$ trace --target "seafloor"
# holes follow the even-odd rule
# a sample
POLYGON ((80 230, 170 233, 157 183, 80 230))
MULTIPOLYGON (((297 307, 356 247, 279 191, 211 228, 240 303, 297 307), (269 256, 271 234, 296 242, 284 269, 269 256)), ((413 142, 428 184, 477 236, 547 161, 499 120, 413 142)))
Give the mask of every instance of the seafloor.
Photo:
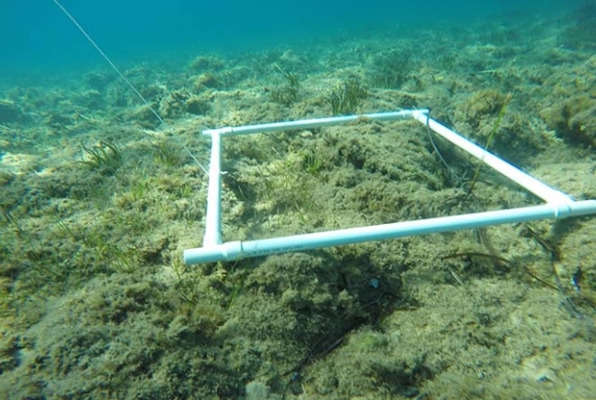
MULTIPOLYGON (((199 165, 208 165, 209 140, 200 135, 201 129, 344 114, 431 107, 433 116, 509 161, 578 199, 596 199, 596 5, 584 8, 557 18, 511 16, 498 22, 482 20, 469 27, 434 26, 331 36, 302 44, 237 55, 204 54, 177 64, 152 62, 123 68, 125 75, 166 121, 165 127, 112 70, 100 69, 76 76, 40 78, 37 84, 4 87, 0 93, 0 398, 17 399, 590 399, 596 391, 596 218, 541 221, 187 267, 182 264, 182 250, 201 245, 208 177, 199 165)), ((383 123, 364 119, 342 126, 226 139, 224 149, 223 235, 228 240, 243 240, 539 204, 539 200, 483 167, 439 138, 432 144, 423 125, 416 122, 383 123)))

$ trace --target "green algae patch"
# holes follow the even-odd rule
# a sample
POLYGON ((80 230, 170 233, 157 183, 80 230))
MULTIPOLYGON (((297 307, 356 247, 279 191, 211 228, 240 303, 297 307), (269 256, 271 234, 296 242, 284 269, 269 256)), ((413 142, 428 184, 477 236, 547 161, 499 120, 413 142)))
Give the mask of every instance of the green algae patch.
POLYGON ((55 301, 46 315, 30 332, 28 339, 35 347, 24 346, 19 367, 2 378, 10 384, 1 388, 4 392, 16 397, 27 397, 39 392, 39 381, 44 382, 43 394, 49 398, 97 396, 118 393, 118 398, 214 398, 216 391, 227 396, 238 393, 239 383, 224 354, 213 337, 214 328, 222 323, 221 317, 206 313, 191 318, 183 313, 173 294, 162 283, 149 279, 136 279, 131 277, 115 276, 109 279, 96 279, 70 295, 55 301))

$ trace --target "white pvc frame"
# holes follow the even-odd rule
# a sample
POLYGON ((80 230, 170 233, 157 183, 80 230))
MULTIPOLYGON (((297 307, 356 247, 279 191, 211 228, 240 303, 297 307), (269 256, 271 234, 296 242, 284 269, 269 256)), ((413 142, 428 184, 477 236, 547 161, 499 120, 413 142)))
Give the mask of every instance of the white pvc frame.
POLYGON ((596 214, 596 200, 575 201, 570 196, 547 185, 483 149, 447 127, 428 117, 428 110, 420 109, 381 113, 335 117, 204 130, 202 134, 210 136, 212 140, 206 220, 203 247, 184 250, 184 262, 188 265, 208 262, 237 260, 243 258, 253 257, 286 252, 301 251, 325 247, 459 230, 544 219, 558 219, 577 216, 596 214), (412 118, 425 125, 444 138, 543 200, 546 204, 534 206, 394 223, 256 240, 223 242, 221 220, 221 153, 223 137, 259 133, 267 133, 295 129, 304 129, 337 125, 357 120, 359 117, 379 121, 391 121, 412 118))

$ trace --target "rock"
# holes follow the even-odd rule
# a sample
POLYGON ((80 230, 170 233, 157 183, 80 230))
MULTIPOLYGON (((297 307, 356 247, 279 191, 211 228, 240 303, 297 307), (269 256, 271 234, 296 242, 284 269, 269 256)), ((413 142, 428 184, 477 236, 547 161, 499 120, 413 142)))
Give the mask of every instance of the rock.
POLYGON ((21 119, 22 115, 21 111, 18 108, 13 102, 8 101, 4 100, 0 100, 0 123, 6 123, 15 122, 21 119))
POLYGON ((252 381, 247 384, 245 388, 246 392, 246 400, 266 400, 269 396, 269 390, 266 385, 261 382, 256 381, 252 381))

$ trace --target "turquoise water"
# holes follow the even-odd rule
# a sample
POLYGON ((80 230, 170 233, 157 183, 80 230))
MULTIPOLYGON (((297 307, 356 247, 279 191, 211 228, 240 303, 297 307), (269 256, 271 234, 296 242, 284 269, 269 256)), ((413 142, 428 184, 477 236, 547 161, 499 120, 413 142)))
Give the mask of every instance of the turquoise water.
MULTIPOLYGON (((132 62, 210 50, 218 53, 258 50, 271 46, 295 42, 316 40, 326 34, 374 31, 388 27, 420 26, 427 27, 432 24, 470 21, 480 18, 490 19, 531 13, 544 16, 560 13, 561 8, 571 8, 582 1, 539 0, 474 2, 458 0, 446 1, 432 0, 423 2, 375 0, 365 2, 327 1, 310 0, 299 2, 271 1, 203 1, 177 0, 165 2, 133 0, 124 2, 116 0, 100 1, 63 0, 61 5, 65 6, 101 47, 117 62, 132 62)), ((103 61, 52 0, 39 1, 34 3, 14 0, 3 0, 0 14, 0 72, 4 78, 16 79, 29 72, 53 71, 92 66, 103 61)))

